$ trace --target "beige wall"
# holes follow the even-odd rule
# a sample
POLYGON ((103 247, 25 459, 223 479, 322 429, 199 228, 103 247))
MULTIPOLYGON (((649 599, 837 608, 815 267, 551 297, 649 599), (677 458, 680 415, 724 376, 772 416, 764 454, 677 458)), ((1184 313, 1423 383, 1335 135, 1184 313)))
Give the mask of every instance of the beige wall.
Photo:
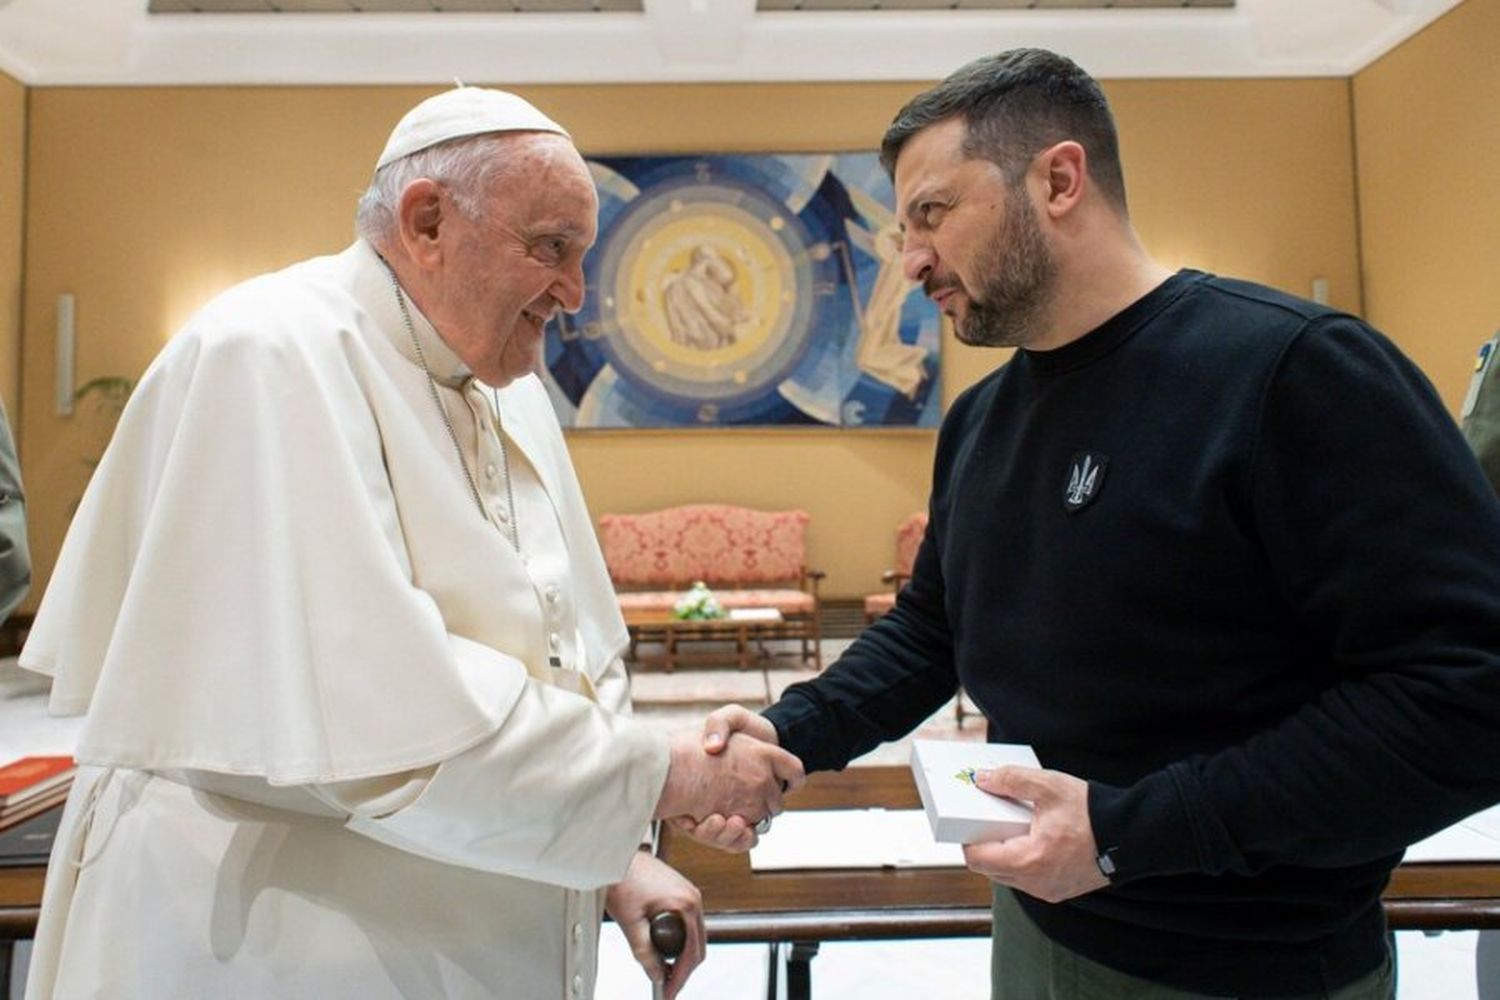
MULTIPOLYGON (((68 421, 51 414, 51 327, 57 293, 77 295, 79 378, 138 373, 191 310, 229 282, 347 243, 352 207, 392 121, 430 88, 41 88, 31 98, 24 428, 35 513, 34 548, 44 578, 108 421, 86 409, 68 421)), ((1355 310, 1360 304, 1347 81, 1133 81, 1107 85, 1119 116, 1134 213, 1146 244, 1170 264, 1202 266, 1306 293, 1313 277, 1327 277, 1336 303, 1355 310)), ((925 504, 933 432, 784 431, 577 432, 570 442, 593 511, 627 511, 697 500, 735 501, 762 507, 804 507, 812 513, 813 562, 830 572, 825 592, 850 596, 874 589, 891 556, 895 524, 925 504)), ((921 84, 533 87, 522 91, 569 126, 586 153, 872 149, 895 108, 921 84)), ((945 399, 986 373, 1002 355, 963 347, 945 343, 945 399)))
POLYGON ((1368 319, 1396 339, 1433 380, 1456 415, 1471 376, 1477 346, 1500 328, 1500 88, 1500 0, 1466 0, 1460 6, 1354 78, 1359 199, 1368 319))
POLYGON ((0 72, 0 398, 15 430, 18 414, 20 386, 20 346, 23 249, 24 192, 26 122, 26 90, 20 83, 0 72))

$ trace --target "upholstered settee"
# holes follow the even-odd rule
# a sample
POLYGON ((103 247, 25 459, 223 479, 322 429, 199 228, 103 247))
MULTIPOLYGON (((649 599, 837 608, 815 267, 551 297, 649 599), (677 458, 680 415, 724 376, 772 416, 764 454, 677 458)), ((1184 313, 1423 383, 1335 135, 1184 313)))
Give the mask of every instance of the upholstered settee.
POLYGON ((694 504, 635 514, 605 514, 599 518, 599 535, 605 561, 627 622, 647 612, 668 613, 694 581, 706 582, 724 609, 775 608, 783 618, 777 626, 756 629, 760 637, 800 639, 802 656, 821 669, 821 617, 817 585, 825 574, 808 568, 806 538, 810 516, 803 510, 763 511, 725 504, 694 504))
POLYGON ((927 512, 917 512, 905 518, 898 527, 896 534, 895 557, 894 567, 885 571, 881 581, 889 585, 889 589, 867 595, 864 600, 864 612, 867 621, 873 621, 887 613, 894 607, 897 593, 911 574, 916 555, 927 528, 928 516, 927 512))

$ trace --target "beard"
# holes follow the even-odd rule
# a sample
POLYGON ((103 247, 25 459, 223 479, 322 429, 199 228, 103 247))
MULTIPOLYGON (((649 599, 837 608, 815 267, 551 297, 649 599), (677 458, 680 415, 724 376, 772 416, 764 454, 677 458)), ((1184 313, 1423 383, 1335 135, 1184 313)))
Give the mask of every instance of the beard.
POLYGON ((1041 332, 1052 297, 1057 268, 1022 186, 1018 184, 1009 191, 1003 222, 976 260, 976 295, 970 296, 969 309, 955 328, 956 337, 966 345, 992 347, 1018 347, 1034 341, 1041 332))

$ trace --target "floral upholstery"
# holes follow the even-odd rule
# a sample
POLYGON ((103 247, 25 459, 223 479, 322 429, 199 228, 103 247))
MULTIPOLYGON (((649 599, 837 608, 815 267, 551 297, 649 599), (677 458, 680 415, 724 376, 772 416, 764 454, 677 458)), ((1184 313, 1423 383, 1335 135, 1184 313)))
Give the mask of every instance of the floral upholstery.
POLYGON ((894 608, 896 594, 891 591, 883 591, 867 595, 864 599, 864 611, 867 620, 871 621, 884 615, 894 608))
POLYGON ((897 527, 895 572, 903 577, 910 577, 916 556, 926 532, 929 515, 925 512, 918 512, 909 516, 897 527))
POLYGON ((687 505, 641 514, 604 514, 600 519, 600 542, 610 575, 617 587, 685 587, 700 579, 714 587, 802 581, 806 564, 806 530, 810 515, 800 510, 765 512, 729 505, 687 505))
MULTIPOLYGON (((771 637, 800 640, 803 659, 821 670, 821 619, 817 585, 823 574, 806 566, 806 532, 811 517, 803 510, 761 511, 730 505, 700 503, 637 514, 606 514, 599 518, 599 537, 605 561, 632 635, 631 656, 635 655, 640 626, 630 624, 632 613, 672 611, 681 595, 696 581, 706 582, 724 609, 774 608, 781 612, 782 621, 768 627, 771 637)), ((664 662, 670 671, 675 653, 670 648, 664 662)))
POLYGON ((890 611, 894 606, 897 592, 911 574, 916 555, 926 531, 928 520, 927 512, 918 512, 909 516, 898 526, 896 538, 896 558, 895 567, 884 574, 884 581, 893 584, 892 589, 868 595, 864 601, 864 612, 868 621, 872 621, 890 611))

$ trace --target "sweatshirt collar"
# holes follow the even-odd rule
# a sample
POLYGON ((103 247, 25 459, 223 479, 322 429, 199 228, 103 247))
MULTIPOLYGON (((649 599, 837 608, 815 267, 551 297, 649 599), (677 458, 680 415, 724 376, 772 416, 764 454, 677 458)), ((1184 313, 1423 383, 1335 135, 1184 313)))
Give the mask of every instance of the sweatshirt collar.
POLYGON ((1038 375, 1057 374, 1085 366, 1103 357, 1125 342, 1157 315, 1207 276, 1204 272, 1182 269, 1083 336, 1061 347, 1045 351, 1021 349, 1017 352, 1038 375))

